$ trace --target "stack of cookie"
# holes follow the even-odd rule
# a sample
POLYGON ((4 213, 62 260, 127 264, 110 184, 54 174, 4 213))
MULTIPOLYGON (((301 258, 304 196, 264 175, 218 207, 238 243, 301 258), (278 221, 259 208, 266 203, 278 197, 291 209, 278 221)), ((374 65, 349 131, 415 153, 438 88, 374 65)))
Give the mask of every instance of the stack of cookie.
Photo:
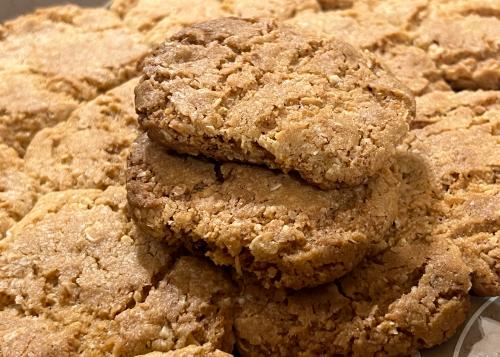
POLYGON ((240 289, 235 314, 237 350, 243 355, 339 354, 344 355, 403 355, 438 344, 451 335, 464 319, 468 304, 469 272, 455 246, 432 235, 434 201, 424 168, 406 152, 395 150, 406 134, 415 112, 413 95, 382 67, 376 58, 334 38, 326 39, 303 34, 291 27, 268 20, 226 18, 193 25, 172 36, 144 61, 144 75, 136 89, 135 103, 143 133, 132 147, 127 174, 128 200, 133 218, 146 233, 174 245, 183 245, 191 254, 208 256, 218 267, 229 267, 240 289))
POLYGON ((499 2, 483 0, 113 0, 108 8, 53 7, 39 10, 0 25, 0 356, 137 355, 166 356, 299 355, 403 356, 438 344, 450 337, 463 320, 468 307, 468 292, 483 296, 500 296, 500 141, 499 2), (276 20, 225 20, 196 24, 230 16, 276 20), (165 38, 167 42, 142 63, 165 38))

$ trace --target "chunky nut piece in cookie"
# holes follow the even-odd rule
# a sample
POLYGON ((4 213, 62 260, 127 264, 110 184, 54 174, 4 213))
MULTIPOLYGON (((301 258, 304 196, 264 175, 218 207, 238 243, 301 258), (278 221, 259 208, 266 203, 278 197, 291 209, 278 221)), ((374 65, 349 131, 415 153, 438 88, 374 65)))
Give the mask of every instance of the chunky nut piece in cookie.
POLYGON ((81 106, 73 113, 68 121, 51 128, 47 128, 38 133, 29 146, 25 158, 27 167, 40 184, 41 188, 44 192, 65 190, 75 188, 95 188, 104 189, 111 185, 125 184, 126 160, 130 146, 136 138, 138 133, 138 126, 133 104, 134 88, 138 81, 133 79, 81 106))
POLYGON ((62 121, 66 120, 71 112, 76 108, 78 101, 67 94, 60 92, 55 88, 51 88, 51 81, 44 76, 36 74, 25 67, 20 67, 15 69, 0 70, 0 140, 14 148, 20 155, 24 155, 25 149, 36 132, 46 127, 53 126, 62 121))
POLYGON ((300 179, 264 168, 231 163, 219 165, 191 157, 180 157, 166 152, 162 146, 150 141, 145 134, 133 145, 129 162, 127 181, 128 198, 133 216, 139 224, 151 234, 172 242, 180 240, 190 249, 203 252, 219 265, 232 265, 239 274, 243 271, 252 272, 266 286, 272 285, 296 288, 321 284, 343 275, 349 271, 362 259, 363 255, 381 242, 383 235, 392 224, 397 208, 399 182, 396 175, 389 170, 383 170, 377 177, 358 187, 324 191, 305 183, 300 179))
POLYGON ((232 347, 232 318, 231 297, 233 292, 231 282, 208 262, 195 257, 179 257, 174 248, 168 249, 158 241, 140 232, 127 217, 124 187, 111 187, 105 191, 97 190, 74 190, 48 194, 42 197, 29 214, 14 226, 10 237, 0 241, 0 341, 1 356, 38 355, 99 355, 110 354, 128 356, 155 351, 167 351, 180 348, 196 343, 211 343, 214 347, 230 351, 232 347))
POLYGON ((408 122, 414 115, 413 97, 390 75, 385 72, 373 58, 364 56, 345 43, 334 39, 322 40, 300 34, 290 27, 280 26, 272 21, 229 18, 204 23, 185 29, 166 42, 145 61, 144 76, 136 91, 136 107, 141 125, 153 139, 179 152, 204 155, 221 160, 234 160, 263 164, 286 171, 296 170, 303 178, 324 188, 332 188, 339 182, 358 184, 387 165, 396 145, 408 130, 408 122))
POLYGON ((144 57, 148 51, 148 47, 142 43, 140 35, 125 28, 118 17, 110 11, 103 9, 83 9, 76 6, 61 6, 41 10, 5 23, 0 29, 0 68, 7 68, 24 65, 36 73, 44 76, 51 81, 49 88, 70 94, 77 99, 86 100, 92 99, 99 93, 123 82, 136 73, 136 63, 144 57))
POLYGON ((440 214, 442 223, 436 228, 436 232, 451 238, 461 248, 468 265, 473 268, 473 289, 476 294, 485 295, 500 295, 500 253, 497 248, 499 238, 497 233, 500 228, 500 196, 499 192, 500 142, 498 134, 500 129, 500 111, 497 104, 500 94, 496 92, 450 93, 433 93, 428 95, 426 100, 421 101, 421 118, 419 122, 423 128, 414 130, 407 143, 411 151, 423 159, 426 163, 432 175, 441 188, 443 197, 443 210, 440 214), (496 101, 491 100, 496 97, 496 101))
POLYGON ((39 190, 37 183, 27 174, 24 161, 18 157, 16 151, 4 144, 0 144, 0 239, 4 238, 9 228, 16 222, 29 212, 36 201, 39 190))
POLYGON ((111 9, 119 14, 127 25, 133 29, 141 32, 151 44, 160 44, 168 37, 185 27, 200 22, 228 16, 251 17, 274 17, 280 19, 290 18, 300 11, 307 10, 319 11, 319 6, 316 0, 270 0, 264 1, 254 0, 129 0, 114 0, 111 5, 111 9))
POLYGON ((461 258, 460 251, 445 240, 432 239, 408 240, 402 239, 397 245, 363 263, 339 282, 291 293, 263 289, 256 284, 244 283, 239 301, 240 307, 235 320, 237 346, 242 356, 338 355, 355 356, 409 356, 418 349, 435 346, 450 337, 465 319, 469 303, 468 292, 470 285, 469 272, 461 258))

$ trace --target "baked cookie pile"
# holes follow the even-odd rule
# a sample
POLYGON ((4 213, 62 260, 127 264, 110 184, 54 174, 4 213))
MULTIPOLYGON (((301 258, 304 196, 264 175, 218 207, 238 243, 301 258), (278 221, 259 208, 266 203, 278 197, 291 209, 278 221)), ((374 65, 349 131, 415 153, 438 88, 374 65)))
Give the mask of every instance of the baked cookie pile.
POLYGON ((0 25, 0 356, 115 355, 119 356, 338 355, 365 356, 403 356, 443 343, 465 321, 470 295, 500 296, 500 193, 498 179, 500 164, 500 68, 499 5, 493 1, 401 0, 167 0, 113 0, 108 8, 90 9, 62 6, 39 10, 0 25))

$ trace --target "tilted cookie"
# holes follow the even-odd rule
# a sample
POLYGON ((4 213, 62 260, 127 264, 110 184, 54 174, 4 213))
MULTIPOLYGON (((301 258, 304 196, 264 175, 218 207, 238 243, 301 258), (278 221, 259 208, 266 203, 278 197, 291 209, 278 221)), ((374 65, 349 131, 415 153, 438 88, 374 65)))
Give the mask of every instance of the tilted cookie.
POLYGON ((0 242, 0 352, 1 356, 37 355, 111 355, 130 356, 156 351, 167 351, 184 347, 196 343, 211 343, 213 347, 228 351, 232 350, 232 284, 222 272, 203 259, 179 255, 175 248, 168 248, 156 239, 149 237, 137 229, 127 216, 125 193, 124 187, 111 187, 106 190, 73 190, 47 194, 40 199, 30 213, 11 229, 12 234, 0 242))
POLYGON ((420 101, 420 118, 417 125, 422 128, 413 130, 406 143, 412 153, 419 156, 425 163, 439 188, 443 197, 441 217, 441 222, 435 231, 454 240, 461 248, 465 258, 473 270, 473 290, 478 295, 500 295, 500 253, 497 248, 500 225, 500 195, 499 191, 500 143, 498 133, 500 129, 500 109, 498 105, 500 98, 500 92, 462 92, 458 93, 448 92, 446 93, 432 93, 425 96, 420 101))
POLYGON ((124 84, 109 91, 82 105, 75 110, 67 121, 50 128, 45 128, 36 135, 28 147, 25 156, 26 166, 40 185, 40 189, 44 192, 59 191, 78 188, 94 188, 103 189, 113 185, 121 185, 125 183, 125 169, 129 148, 138 135, 138 124, 133 104, 134 88, 138 81, 134 78, 124 84))
POLYGON ((395 147, 406 133, 414 111, 413 96, 371 57, 366 57, 346 43, 335 39, 325 40, 300 34, 295 29, 266 20, 245 20, 234 18, 227 18, 195 25, 180 32, 167 41, 145 61, 143 79, 136 89, 136 107, 141 125, 151 138, 176 151, 196 155, 201 154, 220 160, 232 160, 261 164, 287 171, 295 170, 306 180, 325 188, 335 187, 337 183, 358 184, 388 165, 388 159, 393 155, 395 147))
POLYGON ((263 284, 296 288, 318 285, 330 281, 347 273, 369 252, 382 243, 382 237, 393 223, 397 207, 399 179, 397 174, 387 169, 364 184, 356 187, 324 191, 305 183, 298 178, 260 167, 233 163, 218 164, 191 157, 182 157, 167 153, 162 146, 151 141, 144 135, 132 146, 127 175, 128 199, 133 217, 150 234, 174 243, 180 240, 190 249, 203 252, 219 265, 230 265, 240 273, 244 271, 253 273, 263 284))

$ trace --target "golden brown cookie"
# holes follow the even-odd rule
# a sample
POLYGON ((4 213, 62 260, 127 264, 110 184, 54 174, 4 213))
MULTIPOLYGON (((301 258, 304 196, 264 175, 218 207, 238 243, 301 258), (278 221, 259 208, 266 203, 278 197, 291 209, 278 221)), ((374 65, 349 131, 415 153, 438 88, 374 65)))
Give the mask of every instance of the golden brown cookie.
POLYGON ((180 241, 192 250, 202 252, 219 265, 231 265, 238 273, 251 272, 266 286, 273 285, 298 289, 307 286, 313 286, 330 281, 350 271, 366 253, 381 243, 383 235, 393 223, 397 209, 398 191, 398 175, 387 169, 366 183, 357 187, 324 191, 305 183, 298 178, 260 167, 233 163, 218 164, 191 157, 183 157, 168 153, 159 145, 151 141, 144 135, 133 145, 129 162, 127 180, 128 199, 133 217, 149 233, 172 243, 180 241))
POLYGON ((176 151, 196 155, 200 154, 220 160, 232 160, 261 164, 287 172, 295 170, 306 180, 324 188, 333 188, 339 183, 358 184, 388 165, 388 159, 393 155, 395 146, 407 132, 408 122, 414 116, 414 104, 412 95, 390 75, 386 73, 372 57, 366 57, 345 43, 334 39, 324 40, 300 34, 294 29, 268 20, 243 20, 235 17, 207 22, 185 29, 166 42, 145 61, 143 78, 136 90, 136 103, 140 124, 151 138, 176 151))
POLYGON ((66 120, 79 102, 90 100, 100 93, 124 82, 137 73, 137 64, 149 50, 139 34, 127 29, 117 16, 109 10, 101 9, 84 9, 74 6, 61 6, 36 11, 0 25, 0 133, 2 141, 13 147, 22 155, 34 135, 40 130, 66 120))
POLYGON ((13 227, 11 236, 0 242, 0 339, 0 352, 1 356, 36 355, 100 355, 109 354, 129 356, 155 351, 167 351, 180 348, 196 343, 211 343, 214 347, 230 351, 232 347, 232 317, 231 298, 233 291, 231 282, 208 262, 199 258, 179 256, 174 248, 168 249, 157 240, 138 231, 127 216, 124 187, 112 187, 105 190, 74 190, 47 194, 40 199, 31 212, 13 227))
POLYGON ((135 85, 139 82, 135 78, 111 90, 89 102, 80 106, 67 121, 52 128, 47 128, 38 133, 28 147, 25 157, 27 167, 40 184, 41 190, 45 192, 56 191, 77 188, 95 188, 104 189, 111 185, 121 185, 125 183, 125 174, 126 160, 130 146, 137 136, 138 132, 138 126, 133 103, 135 85))
POLYGON ((0 69, 0 140, 15 149, 20 155, 24 155, 27 146, 37 132, 46 127, 53 126, 67 119, 70 114, 78 105, 78 101, 70 95, 53 88, 50 80, 44 76, 31 71, 25 67, 18 67, 4 70, 0 69))
POLYGON ((421 102, 421 128, 412 131, 407 143, 411 151, 425 161, 433 178, 440 188, 443 196, 441 217, 441 224, 435 229, 439 234, 452 238, 460 247, 469 266, 473 267, 473 291, 481 295, 500 295, 500 254, 497 247, 499 237, 497 233, 500 227, 500 196, 499 191, 500 143, 498 134, 500 127, 500 110, 497 105, 500 94, 496 92, 429 93, 426 100, 421 102), (431 104, 426 108, 425 103, 431 104))
POLYGON ((0 240, 4 238, 11 226, 29 212, 38 197, 39 189, 37 182, 30 177, 26 171, 24 159, 19 158, 15 150, 0 142, 0 240))
POLYGON ((362 264, 338 282, 311 289, 306 289, 296 292, 270 291, 253 284, 244 284, 239 300, 240 307, 235 320, 237 347, 242 356, 337 355, 362 356, 407 356, 422 348, 429 348, 441 343, 451 336, 465 319, 469 304, 468 291, 470 287, 469 271, 462 260, 459 249, 443 240, 433 239, 424 240, 404 241, 362 264))

